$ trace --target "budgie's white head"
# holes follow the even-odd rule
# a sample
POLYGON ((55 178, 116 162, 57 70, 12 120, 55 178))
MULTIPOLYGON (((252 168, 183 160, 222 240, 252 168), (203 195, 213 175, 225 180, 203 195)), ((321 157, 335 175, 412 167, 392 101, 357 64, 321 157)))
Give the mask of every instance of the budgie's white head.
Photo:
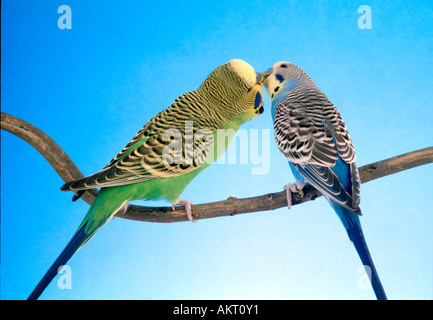
POLYGON ((274 64, 271 68, 261 75, 262 78, 264 78, 263 84, 266 88, 269 96, 271 100, 281 91, 283 90, 287 83, 291 83, 292 86, 296 81, 300 81, 304 79, 309 79, 308 75, 300 68, 293 64, 285 61, 281 61, 274 64))

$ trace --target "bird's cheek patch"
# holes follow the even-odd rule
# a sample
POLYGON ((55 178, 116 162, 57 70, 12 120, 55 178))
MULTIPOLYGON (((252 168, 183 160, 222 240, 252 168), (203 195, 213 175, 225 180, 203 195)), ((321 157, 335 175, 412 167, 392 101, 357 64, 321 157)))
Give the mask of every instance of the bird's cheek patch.
POLYGON ((256 108, 260 106, 262 102, 262 96, 260 92, 257 92, 255 98, 254 106, 256 107, 256 108))
POLYGON ((276 74, 275 76, 276 78, 280 83, 284 81, 284 77, 280 74, 276 74))

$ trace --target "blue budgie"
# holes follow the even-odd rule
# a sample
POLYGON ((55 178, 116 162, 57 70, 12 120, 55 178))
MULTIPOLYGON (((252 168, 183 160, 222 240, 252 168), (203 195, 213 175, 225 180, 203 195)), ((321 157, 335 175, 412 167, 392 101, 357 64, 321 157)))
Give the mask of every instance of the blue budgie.
POLYGON ((292 203, 292 192, 303 194, 302 189, 305 183, 309 183, 321 192, 338 215, 355 247, 368 274, 377 299, 386 299, 385 293, 372 260, 362 230, 359 217, 362 213, 359 206, 360 200, 360 178, 356 162, 355 150, 344 122, 339 112, 335 107, 302 69, 288 62, 279 62, 261 76, 272 103, 272 112, 276 142, 280 150, 289 162, 290 167, 296 179, 296 183, 285 186, 289 209, 292 203))

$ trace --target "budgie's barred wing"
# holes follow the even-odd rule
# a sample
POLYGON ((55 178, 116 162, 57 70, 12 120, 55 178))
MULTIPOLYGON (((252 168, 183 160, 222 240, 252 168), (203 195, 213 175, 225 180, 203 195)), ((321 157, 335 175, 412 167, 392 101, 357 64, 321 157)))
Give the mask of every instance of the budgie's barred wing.
POLYGON ((61 187, 61 191, 78 191, 74 201, 87 189, 122 185, 135 183, 157 178, 167 178, 190 172, 202 166, 212 144, 212 137, 204 137, 196 142, 191 136, 196 134, 196 128, 208 128, 209 132, 222 128, 221 122, 215 117, 200 113, 202 104, 206 103, 193 91, 181 96, 168 108, 158 114, 149 121, 121 151, 111 160, 105 168, 94 174, 78 180, 68 182, 61 187), (192 143, 184 143, 188 140, 192 143), (190 129, 187 124, 191 124, 190 129), (170 149, 166 147, 170 144, 170 149), (183 107, 187 104, 188 108, 183 107))
POLYGON ((313 186, 339 203, 350 210, 358 213, 358 206, 360 199, 360 179, 358 170, 356 166, 356 159, 354 147, 343 120, 339 112, 323 93, 315 87, 310 90, 302 88, 302 94, 297 94, 297 88, 290 91, 285 99, 281 100, 275 107, 274 126, 276 142, 281 151, 286 157, 313 186), (333 170, 337 162, 342 160, 350 166, 350 172, 352 184, 352 190, 344 190, 336 174, 333 170))

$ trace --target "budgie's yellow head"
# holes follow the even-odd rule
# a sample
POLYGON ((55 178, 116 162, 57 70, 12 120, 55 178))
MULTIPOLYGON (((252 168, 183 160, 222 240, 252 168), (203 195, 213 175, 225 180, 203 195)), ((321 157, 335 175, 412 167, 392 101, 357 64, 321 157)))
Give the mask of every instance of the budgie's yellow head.
POLYGON ((210 99, 218 113, 227 121, 239 121, 242 123, 251 119, 255 115, 259 116, 264 111, 263 106, 263 93, 260 85, 258 82, 258 76, 253 67, 245 61, 238 59, 234 59, 216 68, 201 85, 200 89, 210 99))

